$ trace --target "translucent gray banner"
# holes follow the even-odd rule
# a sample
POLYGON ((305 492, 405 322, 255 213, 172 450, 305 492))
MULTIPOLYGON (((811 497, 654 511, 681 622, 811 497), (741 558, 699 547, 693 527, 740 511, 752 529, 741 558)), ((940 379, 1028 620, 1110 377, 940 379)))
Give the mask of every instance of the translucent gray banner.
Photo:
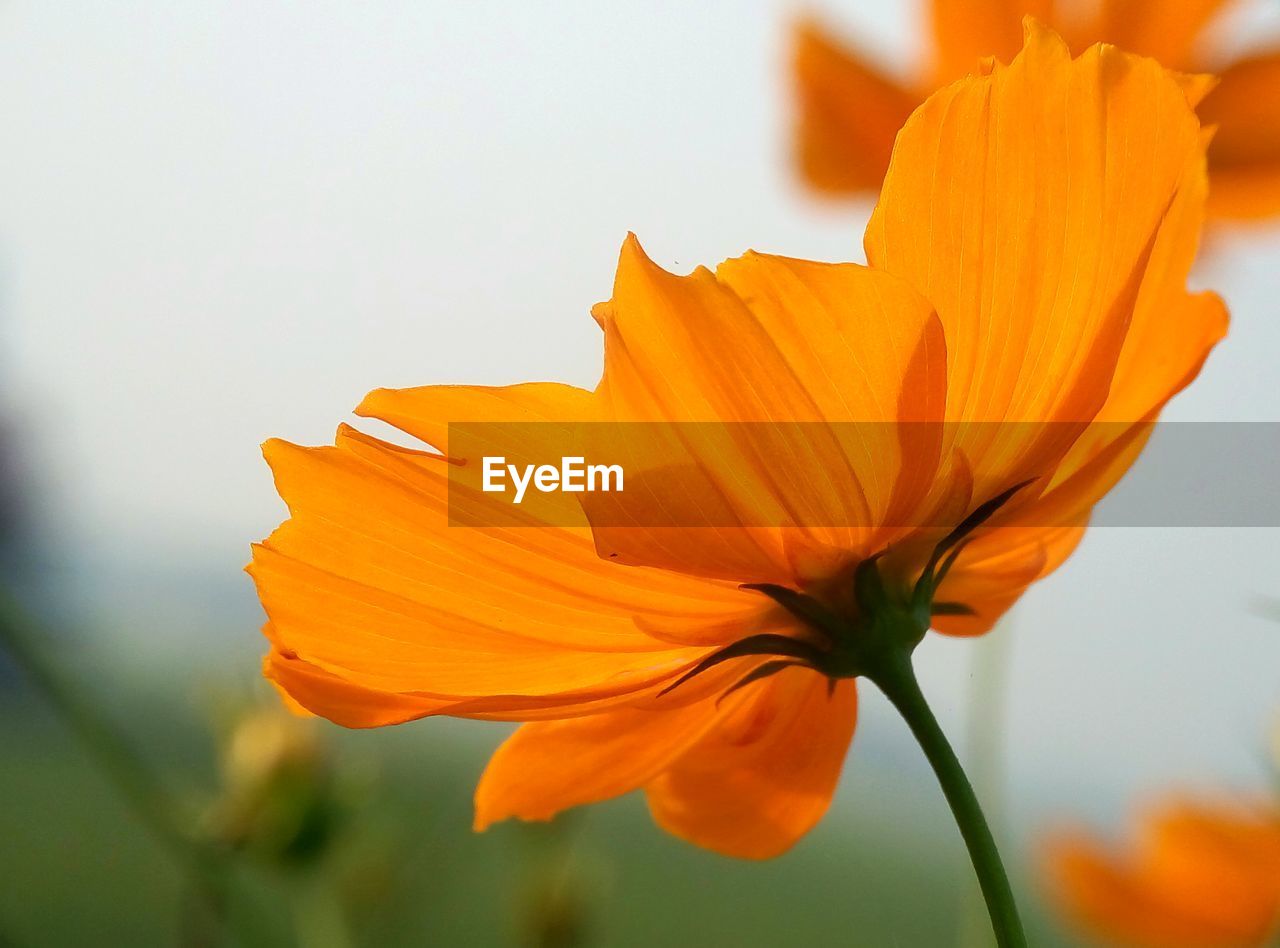
POLYGON ((1280 527, 1280 423, 944 423, 940 422, 747 423, 583 422, 454 423, 449 426, 448 513, 452 525, 484 527, 591 526, 658 528, 681 527, 950 527, 964 512, 1017 484, 1024 484, 997 521, 1027 528, 1089 523, 1110 527, 1280 527))

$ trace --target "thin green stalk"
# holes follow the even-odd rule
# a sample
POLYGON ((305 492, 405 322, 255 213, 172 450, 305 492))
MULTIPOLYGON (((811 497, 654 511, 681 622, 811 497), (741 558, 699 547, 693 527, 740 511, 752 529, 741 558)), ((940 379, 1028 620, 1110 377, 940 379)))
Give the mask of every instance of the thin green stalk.
POLYGON ((169 817, 167 803, 136 755, 86 702, 55 673, 34 643, 50 636, 44 629, 38 629, 9 592, 0 593, 0 644, 82 744, 85 751, 114 785, 137 818, 169 848, 184 855, 188 852, 187 842, 169 817))
POLYGON ((81 692, 62 678, 47 661, 37 643, 51 639, 51 633, 36 622, 8 590, 0 589, 0 648, 8 654, 80 743, 87 755, 112 785, 134 815, 189 873, 211 913, 220 918, 226 912, 228 880, 225 860, 185 832, 170 800, 144 762, 108 723, 106 717, 81 696, 81 692))
POLYGON ((1025 948, 1027 943, 1008 879, 991 832, 969 780, 921 691, 908 653, 900 650, 887 657, 868 675, 902 715, 935 772, 965 843, 981 887, 999 948, 1025 948))

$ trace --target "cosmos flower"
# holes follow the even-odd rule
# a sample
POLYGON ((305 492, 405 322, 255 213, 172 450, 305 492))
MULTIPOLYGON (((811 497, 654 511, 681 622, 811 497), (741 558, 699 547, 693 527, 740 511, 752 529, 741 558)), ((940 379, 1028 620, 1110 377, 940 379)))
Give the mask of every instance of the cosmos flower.
POLYGON ((1194 801, 1171 801, 1142 816, 1138 841, 1124 853, 1086 833, 1063 834, 1047 846, 1045 861, 1052 894, 1067 916, 1085 931, 1109 943, 1136 948, 1252 948, 1270 944, 1280 929, 1280 811, 1273 805, 1228 800, 1194 801))
POLYGON ((1023 53, 936 93, 906 122, 865 241, 869 266, 818 263, 753 253, 682 277, 663 271, 629 238, 621 253, 612 299, 593 310, 604 336, 605 372, 595 392, 547 382, 500 388, 437 386, 372 392, 357 409, 421 440, 422 451, 392 445, 344 425, 333 446, 308 448, 272 440, 264 449, 291 517, 255 550, 250 569, 268 617, 266 674, 298 705, 348 727, 383 726, 432 715, 526 722, 495 753, 476 790, 476 827, 509 817, 536 819, 643 788, 656 822, 684 839, 736 857, 766 858, 788 849, 824 815, 855 727, 858 676, 883 682, 880 644, 914 648, 931 625, 947 634, 977 634, 1075 547, 1090 509, 1132 462, 1162 405, 1193 378, 1227 323, 1220 299, 1184 289, 1200 231, 1205 185, 1202 135, 1190 101, 1204 86, 1111 47, 1091 47, 1075 62, 1057 35, 1031 23, 1023 53), (451 443, 450 422, 511 423, 499 453, 517 459, 552 450, 567 427, 580 422, 661 422, 910 423, 911 435, 870 443, 815 436, 785 455, 761 456, 740 445, 698 457, 703 481, 680 484, 743 519, 719 528, 651 527, 678 490, 625 491, 634 526, 594 528, 582 506, 557 511, 563 525, 525 514, 528 525, 450 527, 452 512, 488 501, 450 481, 450 471, 476 469, 478 452, 451 443), (792 514, 784 526, 749 516, 764 506, 792 514))
MULTIPOLYGON (((1130 52, 1153 57, 1174 71, 1218 73, 1222 80, 1197 107, 1203 124, 1218 129, 1208 150, 1210 176, 1209 213, 1216 218, 1257 219, 1280 213, 1280 41, 1234 59, 1213 49, 1214 20, 1230 5, 1222 0, 1106 0, 1090 5, 1079 0, 970 3, 954 0, 930 0, 931 44, 926 65, 908 78, 891 76, 812 21, 801 22, 795 34, 793 67, 798 116, 795 154, 805 179, 817 191, 833 195, 874 194, 883 179, 896 131, 925 94, 978 68, 983 57, 1007 58, 1019 48, 1021 15, 1030 13, 1053 25, 1076 51, 1098 42, 1110 42, 1130 52)), ((1240 6, 1261 7, 1257 0, 1240 6)))

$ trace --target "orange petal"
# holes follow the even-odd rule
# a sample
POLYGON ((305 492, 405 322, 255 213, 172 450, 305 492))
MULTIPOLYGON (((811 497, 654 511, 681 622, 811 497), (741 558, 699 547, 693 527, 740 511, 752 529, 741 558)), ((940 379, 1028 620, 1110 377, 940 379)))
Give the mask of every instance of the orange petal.
MULTIPOLYGON (((618 692, 643 689, 686 668, 701 653, 665 645, 638 651, 632 643, 644 644, 641 638, 610 645, 607 608, 601 608, 602 618, 581 621, 587 632, 598 631, 602 642, 596 649, 572 644, 556 645, 504 630, 493 622, 495 610, 477 605, 473 621, 469 610, 449 605, 439 607, 372 584, 352 580, 273 551, 270 547, 257 547, 252 571, 265 608, 283 643, 311 663, 365 687, 398 692, 414 691, 449 700, 495 694, 548 695, 590 687, 609 681, 618 692)), ((520 611, 519 605, 506 611, 514 628, 544 620, 539 610, 520 611)), ((568 634, 581 638, 585 633, 576 628, 568 634)))
POLYGON ((1204 219, 1208 183, 1203 156, 1198 155, 1188 162, 1151 253, 1107 400, 1097 418, 1101 422, 1131 422, 1151 417, 1174 395, 1194 379, 1212 347, 1225 335, 1228 319, 1224 302, 1213 293, 1190 294, 1186 288, 1187 279, 1196 258, 1204 219))
POLYGON ((444 458, 391 446, 345 429, 336 448, 305 449, 273 441, 266 449, 292 518, 256 549, 252 571, 279 646, 314 666, 362 688, 456 701, 504 694, 565 701, 554 696, 586 691, 596 698, 646 689, 684 668, 705 651, 662 642, 636 628, 634 616, 719 619, 735 611, 745 616, 763 609, 760 599, 725 585, 643 570, 630 570, 599 560, 586 531, 555 528, 482 530, 449 527, 444 458))
POLYGON ((1112 390, 1097 419, 1099 424, 1116 428, 1118 422, 1148 419, 1157 414, 1169 399, 1195 379, 1213 347, 1226 336, 1229 320, 1225 304, 1215 292, 1192 294, 1179 292, 1163 295, 1163 308, 1139 306, 1118 364, 1112 390))
POLYGON ((994 530, 969 544, 941 585, 936 597, 937 601, 962 603, 973 611, 973 615, 938 616, 932 624, 937 631, 954 636, 972 636, 987 633, 1020 597, 1029 585, 1052 572, 1066 560, 1083 538, 1083 526, 1007 527, 994 530))
MULTIPOLYGON (((469 487, 480 495, 484 456, 501 457, 505 463, 518 465, 558 463, 560 458, 580 453, 574 446, 583 422, 589 421, 595 407, 590 391, 555 383, 529 383, 497 387, 456 385, 439 385, 402 389, 379 389, 369 393, 356 409, 356 415, 379 418, 412 435, 458 463, 449 470, 451 485, 469 487)), ((553 526, 586 526, 581 507, 572 494, 532 492, 520 513, 530 514, 553 526)), ((493 526, 510 523, 508 503, 490 498, 472 523, 460 517, 457 505, 450 511, 459 526, 493 526)))
POLYGON ((918 98, 836 39, 816 23, 805 19, 795 27, 793 42, 793 72, 797 111, 795 139, 796 159, 807 182, 817 190, 840 195, 877 191, 887 168, 896 133, 918 102, 918 98))
POLYGON ((1045 528, 1084 522, 1092 509, 1119 481, 1141 453, 1154 429, 1152 424, 1167 401, 1195 378, 1213 346, 1225 335, 1228 319, 1223 301, 1214 293, 1189 294, 1184 290, 1186 275, 1194 259, 1201 220, 1204 189, 1203 175, 1197 175, 1181 190, 1155 248, 1105 405, 1059 466, 1045 494, 1018 515, 1021 522, 1045 528))
POLYGON ((672 710, 644 710, 629 708, 584 717, 525 724, 500 747, 490 761, 475 793, 475 828, 482 831, 495 822, 514 817, 526 820, 548 820, 565 809, 584 804, 598 802, 627 793, 649 781, 697 741, 717 718, 712 701, 705 701, 672 710))
MULTIPOLYGON (((932 493, 940 449, 946 397, 946 345, 940 322, 922 297, 900 279, 853 264, 828 264, 750 253, 717 267, 717 278, 742 298, 792 374, 802 382, 819 417, 829 422, 838 459, 837 481, 821 491, 800 462, 800 478, 773 481, 774 489, 795 494, 812 491, 814 503, 803 511, 804 523, 828 528, 815 532, 820 543, 848 552, 881 549, 893 539, 932 493), (890 525, 890 529, 856 529, 853 524, 890 525)), ((787 450, 779 454, 797 462, 805 455, 787 450)), ((813 428, 804 427, 803 441, 813 437, 813 428)))
POLYGON ((346 727, 367 728, 398 724, 432 714, 448 703, 437 699, 381 691, 353 684, 293 655, 273 649, 264 660, 264 674, 281 693, 290 707, 297 707, 346 727))
MULTIPOLYGON (((807 534, 812 545, 833 547, 852 557, 875 540, 870 530, 827 529, 835 525, 882 523, 887 509, 913 506, 931 485, 940 429, 931 436, 902 442, 891 421, 941 417, 947 357, 939 325, 926 303, 902 280, 855 265, 828 265, 755 254, 724 263, 715 274, 702 269, 684 278, 667 273, 650 261, 632 238, 622 251, 613 300, 595 309, 606 333, 606 369, 599 391, 603 413, 612 419, 673 423, 706 422, 681 429, 691 473, 681 484, 685 494, 705 497, 697 503, 737 515, 742 527, 700 534, 698 543, 679 542, 679 535, 596 527, 597 544, 631 561, 694 572, 715 569, 740 581, 791 581, 803 541, 792 534, 807 534), (747 529, 795 524, 786 538, 777 529, 747 529), (826 422, 866 423, 832 428, 826 422)), ((676 490, 654 490, 650 496, 628 495, 624 503, 676 503, 676 490)), ((663 523, 663 511, 636 507, 637 522, 663 523)))
POLYGON ((731 684, 726 675, 710 677, 673 695, 660 695, 662 686, 669 682, 669 676, 658 676, 647 693, 617 693, 607 685, 544 696, 497 695, 466 699, 442 698, 415 692, 395 692, 362 685, 325 670, 286 651, 274 648, 264 660, 264 673, 280 693, 287 707, 299 714, 316 714, 345 727, 362 728, 392 725, 428 716, 443 715, 494 721, 539 721, 602 713, 631 704, 663 710, 677 709, 702 699, 731 684))
POLYGON ((871 265, 903 276, 929 298, 944 324, 950 355, 948 418, 960 422, 1071 422, 1053 426, 960 425, 958 442, 980 477, 974 496, 992 496, 1009 483, 1049 472, 1083 425, 1103 406, 1149 264, 1180 188, 1201 158, 1200 131, 1180 83, 1156 64, 1107 47, 1094 47, 1073 62, 1059 37, 1029 21, 1025 49, 1012 64, 956 83, 931 97, 910 119, 899 138, 889 174, 865 238, 871 265))
POLYGON ((755 859, 771 858, 787 850, 820 820, 828 808, 855 727, 856 691, 852 680, 839 682, 830 697, 826 679, 808 670, 792 668, 745 690, 745 697, 728 708, 720 723, 671 767, 656 777, 646 788, 654 819, 670 832, 693 843, 732 856, 755 859))
POLYGON ((1041 517, 1040 524, 1076 522, 1118 482, 1140 453, 1151 432, 1151 425, 1168 400, 1196 377, 1214 345, 1224 337, 1229 320, 1225 305, 1215 293, 1188 294, 1185 283, 1198 251, 1207 185, 1202 161, 1190 163, 1151 254, 1105 404, 1056 471, 1050 489, 1029 514, 1041 517))
POLYGON ((1211 183, 1209 199, 1213 215, 1241 219, 1257 219, 1280 213, 1280 52, 1272 52, 1235 63, 1222 73, 1220 83, 1205 99, 1199 110, 1203 123, 1218 127, 1209 148, 1211 183))
MULTIPOLYGON (((434 385, 401 389, 377 389, 367 395, 355 411, 357 415, 381 419, 410 434, 444 454, 449 454, 448 431, 450 424, 462 422, 512 423, 510 428, 502 427, 502 433, 523 432, 536 433, 544 423, 549 433, 558 425, 589 420, 593 411, 591 392, 559 383, 527 383, 507 386, 434 385)), ((539 445, 515 445, 505 442, 494 447, 506 452, 533 456, 539 453, 539 445)))
POLYGON ((993 56, 1005 62, 1014 57, 1022 47, 1023 32, 1022 25, 1023 16, 1029 14, 1047 22, 1051 20, 1053 0, 986 0, 976 3, 971 0, 933 0, 930 5, 932 33, 935 55, 933 67, 934 83, 940 85, 978 70, 980 60, 993 56))

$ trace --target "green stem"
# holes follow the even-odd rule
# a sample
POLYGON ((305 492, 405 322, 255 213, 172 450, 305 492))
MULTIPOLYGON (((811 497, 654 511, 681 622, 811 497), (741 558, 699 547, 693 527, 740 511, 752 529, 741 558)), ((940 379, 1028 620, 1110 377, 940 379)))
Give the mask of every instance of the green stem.
POLYGON ((137 818, 170 848, 185 853, 187 846, 179 831, 170 823, 162 796, 134 754, 72 688, 68 687, 45 660, 35 642, 50 637, 46 630, 38 629, 11 595, 6 592, 0 595, 0 644, 83 746, 86 752, 115 786, 137 818))
POLYGON ((185 832, 169 799, 143 761, 92 705, 81 698, 79 690, 66 683, 47 661, 36 643, 51 639, 50 631, 38 625, 9 591, 0 589, 0 649, 6 652, 45 699, 137 818, 188 871, 214 917, 223 917, 227 898, 227 875, 224 861, 185 832))
POLYGON ((902 715, 932 766, 966 845, 983 894, 999 948, 1025 948, 1027 943, 1008 879, 995 842, 967 776, 920 689, 907 651, 895 651, 867 674, 902 715))

